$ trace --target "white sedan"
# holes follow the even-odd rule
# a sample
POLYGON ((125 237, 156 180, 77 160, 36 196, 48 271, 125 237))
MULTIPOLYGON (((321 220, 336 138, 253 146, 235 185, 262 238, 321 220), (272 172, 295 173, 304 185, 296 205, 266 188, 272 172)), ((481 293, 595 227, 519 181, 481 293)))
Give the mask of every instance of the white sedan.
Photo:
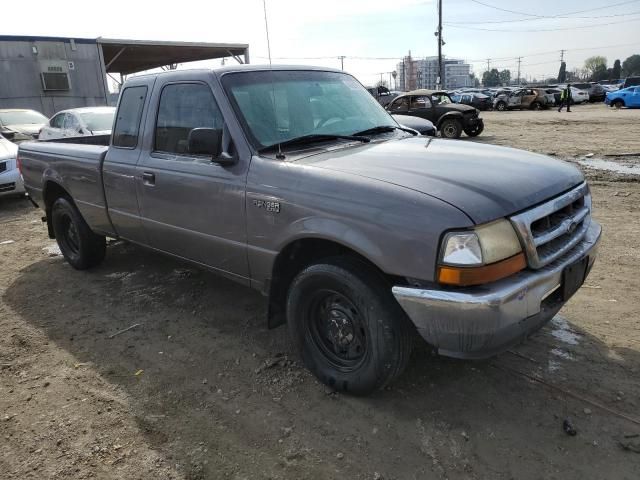
POLYGON ((53 116, 45 126, 40 130, 39 139, 46 140, 67 137, 87 136, 96 135, 110 134, 112 127, 115 114, 115 107, 86 107, 66 110, 59 112, 53 116))
POLYGON ((17 158, 18 146, 0 135, 0 197, 17 194, 24 194, 24 190, 23 181, 19 170, 17 166, 17 158))

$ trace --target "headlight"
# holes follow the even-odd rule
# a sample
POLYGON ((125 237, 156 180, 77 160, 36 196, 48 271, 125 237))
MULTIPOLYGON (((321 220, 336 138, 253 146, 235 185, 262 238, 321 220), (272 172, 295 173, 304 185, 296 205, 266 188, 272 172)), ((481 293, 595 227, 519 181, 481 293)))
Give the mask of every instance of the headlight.
POLYGON ((444 238, 441 249, 440 264, 438 270, 438 279, 440 283, 452 285, 465 286, 491 282, 512 274, 526 267, 526 261, 518 237, 510 222, 506 218, 498 221, 476 227, 474 230, 461 232, 450 232, 444 238))

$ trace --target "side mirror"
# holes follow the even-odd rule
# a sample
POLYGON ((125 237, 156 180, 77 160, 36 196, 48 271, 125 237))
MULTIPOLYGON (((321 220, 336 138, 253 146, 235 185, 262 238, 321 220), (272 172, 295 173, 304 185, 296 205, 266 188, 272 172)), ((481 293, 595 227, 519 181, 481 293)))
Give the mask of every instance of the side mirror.
POLYGON ((189 133, 187 141, 188 141, 188 152, 192 154, 201 155, 209 155, 216 159, 221 155, 222 139, 222 129, 200 128, 194 128, 189 133))

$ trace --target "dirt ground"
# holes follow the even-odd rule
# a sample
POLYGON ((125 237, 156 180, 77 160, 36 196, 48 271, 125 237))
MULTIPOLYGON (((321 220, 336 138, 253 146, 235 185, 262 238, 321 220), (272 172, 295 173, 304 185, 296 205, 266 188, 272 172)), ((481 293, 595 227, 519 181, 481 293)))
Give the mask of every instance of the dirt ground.
MULTIPOLYGON (((253 291, 177 261, 121 242, 109 245, 106 262, 90 272, 76 272, 58 256, 37 211, 24 199, 0 199, 0 479, 400 479, 638 479, 640 474, 640 266, 640 175, 612 179, 591 171, 595 216, 605 228, 600 256, 586 284, 552 322, 525 343, 487 362, 467 362, 435 357, 419 342, 406 373, 390 388, 365 399, 335 394, 316 381, 292 354, 285 329, 266 330, 264 299, 253 291), (562 428, 566 419, 578 433, 571 437, 562 428), (137 323, 136 328, 111 336, 137 323)), ((571 114, 552 112, 486 113, 487 130, 479 140, 555 153, 560 157, 640 151, 640 111, 612 111, 601 106, 576 107, 571 114)))

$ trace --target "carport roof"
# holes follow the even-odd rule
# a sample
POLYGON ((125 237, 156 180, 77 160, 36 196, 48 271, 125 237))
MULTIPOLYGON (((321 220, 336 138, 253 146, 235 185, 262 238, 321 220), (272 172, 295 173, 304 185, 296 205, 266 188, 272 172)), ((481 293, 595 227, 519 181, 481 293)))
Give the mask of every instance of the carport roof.
POLYGON ((178 63, 182 63, 220 58, 232 56, 237 58, 248 53, 248 44, 204 43, 161 41, 132 40, 97 38, 97 42, 101 47, 103 54, 106 73, 114 73, 129 74, 178 63))

